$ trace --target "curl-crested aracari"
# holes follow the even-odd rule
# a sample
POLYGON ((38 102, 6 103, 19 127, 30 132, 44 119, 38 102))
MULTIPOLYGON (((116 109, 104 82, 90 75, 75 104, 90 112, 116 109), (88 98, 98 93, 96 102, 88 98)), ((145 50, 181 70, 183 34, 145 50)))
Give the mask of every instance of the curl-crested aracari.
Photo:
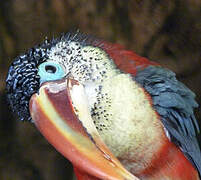
POLYGON ((176 79, 173 72, 130 51, 125 50, 122 46, 106 42, 102 40, 75 32, 64 35, 60 38, 49 41, 47 40, 15 59, 10 67, 6 81, 7 85, 8 97, 11 107, 21 120, 28 120, 34 123, 47 140, 74 165, 76 175, 79 180, 106 179, 110 180, 151 179, 194 180, 199 179, 201 171, 201 155, 196 134, 199 130, 198 124, 193 113, 193 109, 198 106, 194 99, 194 93, 176 79))

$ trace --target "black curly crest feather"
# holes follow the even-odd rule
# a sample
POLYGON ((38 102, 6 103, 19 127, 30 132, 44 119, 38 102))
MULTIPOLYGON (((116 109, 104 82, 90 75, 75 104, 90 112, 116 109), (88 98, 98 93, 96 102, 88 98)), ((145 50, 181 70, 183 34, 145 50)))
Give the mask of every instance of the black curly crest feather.
POLYGON ((6 88, 8 96, 8 100, 14 113, 16 113, 20 120, 31 120, 31 118, 29 112, 29 101, 31 96, 38 91, 39 87, 39 82, 40 78, 37 74, 38 72, 38 68, 37 70, 38 65, 44 61, 46 54, 47 48, 49 45, 48 41, 46 40, 43 45, 31 49, 25 54, 20 56, 15 59, 14 60, 9 69, 6 81, 6 88))

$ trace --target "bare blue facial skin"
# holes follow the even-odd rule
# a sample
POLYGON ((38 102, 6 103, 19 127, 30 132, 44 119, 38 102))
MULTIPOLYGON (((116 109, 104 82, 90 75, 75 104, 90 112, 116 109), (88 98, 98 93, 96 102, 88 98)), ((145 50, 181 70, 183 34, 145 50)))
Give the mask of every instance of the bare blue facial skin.
POLYGON ((52 61, 49 61, 45 62, 39 65, 38 70, 38 74, 40 77, 40 84, 44 83, 44 82, 57 80, 61 79, 65 76, 65 72, 63 67, 57 62, 52 61))

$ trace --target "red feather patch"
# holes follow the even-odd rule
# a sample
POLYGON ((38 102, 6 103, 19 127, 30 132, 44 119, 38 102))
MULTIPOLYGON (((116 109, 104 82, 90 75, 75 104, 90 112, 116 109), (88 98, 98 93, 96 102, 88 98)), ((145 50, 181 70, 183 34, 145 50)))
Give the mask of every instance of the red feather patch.
POLYGON ((126 73, 129 73, 135 76, 138 70, 142 70, 148 66, 152 65, 154 66, 158 66, 160 65, 155 62, 153 62, 149 60, 146 58, 142 57, 131 51, 127 50, 124 49, 124 47, 118 44, 109 43, 104 41, 96 41, 92 44, 95 46, 99 47, 105 51, 112 59, 118 68, 122 71, 126 73))

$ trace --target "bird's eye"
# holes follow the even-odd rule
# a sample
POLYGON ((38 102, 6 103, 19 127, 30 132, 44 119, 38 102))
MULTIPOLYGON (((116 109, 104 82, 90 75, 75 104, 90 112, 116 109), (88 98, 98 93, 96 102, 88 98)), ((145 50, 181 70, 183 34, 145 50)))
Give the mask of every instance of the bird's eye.
POLYGON ((51 65, 46 65, 45 68, 46 72, 49 73, 54 73, 52 74, 56 73, 57 69, 55 66, 51 65))
POLYGON ((48 81, 58 80, 64 77, 65 76, 65 72, 63 67, 59 63, 52 61, 47 61, 49 62, 45 62, 39 65, 38 69, 38 73, 40 77, 40 83, 42 83, 48 81))

